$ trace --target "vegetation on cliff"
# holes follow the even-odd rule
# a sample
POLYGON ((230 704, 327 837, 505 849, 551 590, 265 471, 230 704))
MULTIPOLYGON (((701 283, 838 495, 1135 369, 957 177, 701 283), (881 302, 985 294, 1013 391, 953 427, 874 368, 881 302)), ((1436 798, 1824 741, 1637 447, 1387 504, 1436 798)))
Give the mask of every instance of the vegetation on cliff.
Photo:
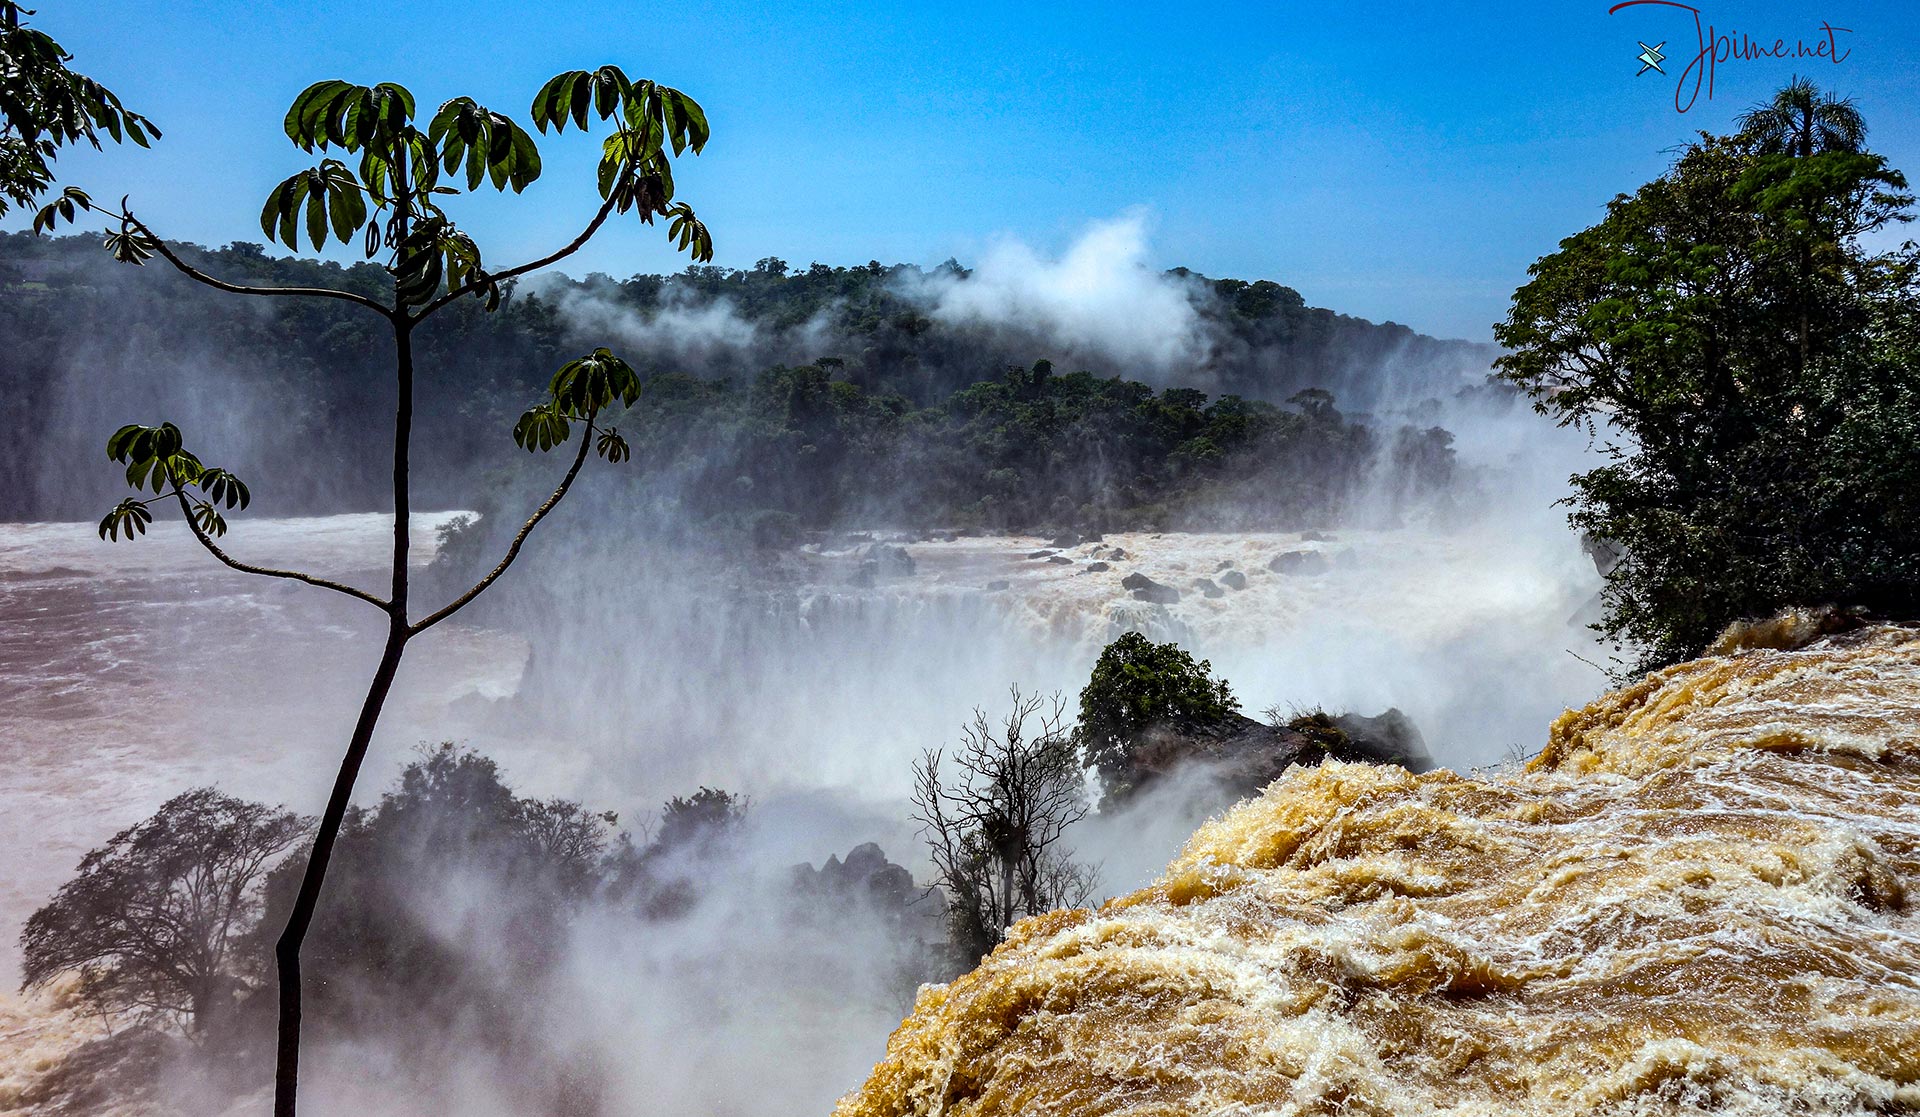
POLYGON ((1911 218, 1906 178, 1864 147, 1865 125, 1854 107, 1798 80, 1748 115, 1739 134, 1700 136, 1660 178, 1610 203, 1605 218, 1536 263, 1495 336, 1512 351, 1498 361, 1504 375, 1533 394, 1542 413, 1592 432, 1612 460, 1574 478, 1572 524, 1621 553, 1606 585, 1603 630, 1649 667, 1697 654, 1729 623, 1793 606, 1840 605, 1907 619, 1920 607, 1920 369, 1920 254, 1911 243, 1878 250, 1873 235, 1911 218))

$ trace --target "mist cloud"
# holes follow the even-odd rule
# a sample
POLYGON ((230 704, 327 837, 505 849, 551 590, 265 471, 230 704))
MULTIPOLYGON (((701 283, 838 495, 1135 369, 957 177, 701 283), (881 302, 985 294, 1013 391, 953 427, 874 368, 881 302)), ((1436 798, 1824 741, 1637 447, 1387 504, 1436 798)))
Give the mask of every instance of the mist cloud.
POLYGON ((902 291, 927 306, 930 318, 954 326, 1019 331, 1054 347, 1060 357, 1096 355, 1163 374, 1177 367, 1202 364, 1215 344, 1193 300, 1204 293, 1195 285, 1149 266, 1148 214, 1137 207, 1116 218, 1091 223, 1060 256, 1050 258, 1017 239, 1001 238, 966 279, 941 271, 901 281, 902 291))

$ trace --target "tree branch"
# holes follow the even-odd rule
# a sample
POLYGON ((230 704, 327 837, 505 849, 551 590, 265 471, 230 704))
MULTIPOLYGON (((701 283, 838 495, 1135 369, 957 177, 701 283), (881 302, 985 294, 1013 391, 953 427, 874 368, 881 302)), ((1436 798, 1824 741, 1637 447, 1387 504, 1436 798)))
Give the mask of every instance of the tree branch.
POLYGON ((556 489, 535 511, 517 533, 499 563, 473 586, 449 604, 409 627, 408 636, 417 635, 457 612, 475 599, 500 577, 515 560, 523 544, 533 530, 557 505, 568 491, 581 469, 592 444, 594 412, 588 415, 582 433, 581 445, 571 465, 556 489))
POLYGON ((177 498, 188 526, 197 540, 217 559, 227 566, 244 573, 288 579, 331 590, 362 600, 383 610, 389 609, 389 603, 367 592, 345 584, 295 571, 267 568, 241 562, 233 558, 221 549, 194 518, 184 490, 176 484, 172 494, 177 498))
POLYGON ((574 253, 586 244, 603 224, 612 211, 615 201, 611 192, 584 230, 571 243, 544 257, 503 271, 489 273, 485 280, 472 280, 432 301, 416 316, 416 320, 426 318, 451 303, 480 289, 487 284, 501 282, 548 266, 574 253))
POLYGON ((320 297, 348 301, 368 308, 391 318, 395 312, 376 300, 358 293, 330 288, 288 287, 255 287, 236 284, 215 278, 187 264, 155 234, 129 211, 122 210, 118 215, 145 236, 158 253, 178 270, 190 278, 219 290, 241 295, 320 297))

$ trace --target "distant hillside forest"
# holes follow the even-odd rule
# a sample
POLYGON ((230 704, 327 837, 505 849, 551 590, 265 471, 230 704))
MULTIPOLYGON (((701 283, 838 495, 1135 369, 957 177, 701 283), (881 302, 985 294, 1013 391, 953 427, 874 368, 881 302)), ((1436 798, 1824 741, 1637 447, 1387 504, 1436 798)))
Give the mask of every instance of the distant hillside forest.
MULTIPOLYGON (((424 409, 415 420, 416 507, 471 506, 481 477, 498 494, 545 480, 507 438, 513 421, 559 364, 596 344, 613 347, 650 378, 641 403, 614 421, 633 444, 638 468, 607 487, 694 513, 681 521, 744 530, 765 541, 848 522, 991 529, 1329 522, 1361 492, 1419 500, 1451 481, 1451 436, 1427 423, 1402 422, 1422 399, 1484 388, 1492 350, 1306 307, 1297 292, 1269 281, 1208 280, 1180 270, 1163 278, 1188 297, 1206 345, 1191 362, 1169 366, 1052 344, 1043 329, 939 318, 928 288, 970 282, 958 265, 790 269, 771 259, 748 271, 696 266, 671 276, 559 278, 512 291, 496 314, 465 301, 423 328, 415 341, 424 409), (1342 412, 1394 405, 1391 422, 1342 412), (1077 372, 1054 369, 1064 347, 1077 372)), ((0 452, 0 519, 97 518, 118 486, 100 447, 119 423, 175 419, 209 458, 252 482, 258 515, 378 509, 385 504, 386 462, 359 438, 390 423, 391 367, 378 322, 360 308, 328 300, 231 300, 161 269, 114 264, 91 238, 0 234, 0 385, 24 418, 0 452)), ((255 285, 327 284, 381 295, 391 281, 379 267, 272 256, 243 242, 214 251, 184 245, 182 255, 216 275, 255 285)))

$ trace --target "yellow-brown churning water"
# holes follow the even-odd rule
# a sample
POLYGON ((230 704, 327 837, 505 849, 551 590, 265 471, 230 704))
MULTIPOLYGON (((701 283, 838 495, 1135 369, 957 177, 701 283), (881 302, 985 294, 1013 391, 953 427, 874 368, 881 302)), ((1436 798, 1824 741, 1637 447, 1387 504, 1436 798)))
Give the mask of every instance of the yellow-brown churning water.
POLYGON ((1091 912, 1059 912, 1025 921, 973 974, 924 990, 868 1082, 838 1106, 840 1117, 891 1115, 1300 1114, 1920 1114, 1920 631, 1880 628, 1837 636, 1798 651, 1760 650, 1680 664, 1557 720, 1545 751, 1522 771, 1474 777, 1332 763, 1293 773, 1197 833, 1159 883, 1091 912))

